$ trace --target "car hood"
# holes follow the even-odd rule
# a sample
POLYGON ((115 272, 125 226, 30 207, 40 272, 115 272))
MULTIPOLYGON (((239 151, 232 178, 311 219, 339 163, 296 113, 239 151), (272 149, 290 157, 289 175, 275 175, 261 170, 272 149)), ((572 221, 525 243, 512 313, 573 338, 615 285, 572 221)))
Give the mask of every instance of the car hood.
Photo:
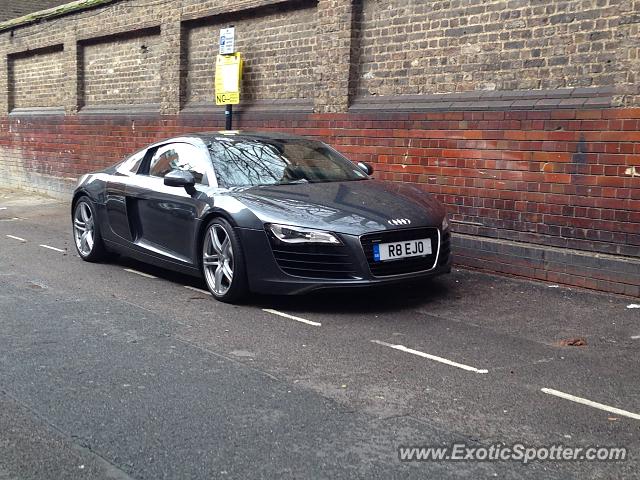
POLYGON ((444 207, 431 195, 411 185, 370 180, 356 181, 281 185, 252 187, 229 193, 248 208, 264 223, 282 223, 358 235, 375 231, 424 226, 440 226, 444 215, 444 207), (395 225, 389 221, 394 219, 408 219, 410 223, 405 222, 395 225))

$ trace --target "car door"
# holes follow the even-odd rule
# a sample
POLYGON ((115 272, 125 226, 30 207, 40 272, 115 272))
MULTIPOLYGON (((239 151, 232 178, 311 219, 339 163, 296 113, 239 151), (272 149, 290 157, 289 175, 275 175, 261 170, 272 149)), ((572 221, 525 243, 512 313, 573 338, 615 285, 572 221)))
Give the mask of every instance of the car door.
POLYGON ((213 177, 211 161, 206 151, 198 146, 187 143, 176 142, 158 146, 147 158, 140 173, 131 179, 126 189, 128 201, 127 209, 133 232, 134 244, 152 255, 164 257, 169 260, 193 264, 195 260, 194 241, 200 213, 208 207, 207 196, 202 194, 213 177), (175 169, 190 171, 196 180, 196 194, 190 196, 184 188, 164 186, 164 176, 175 169))

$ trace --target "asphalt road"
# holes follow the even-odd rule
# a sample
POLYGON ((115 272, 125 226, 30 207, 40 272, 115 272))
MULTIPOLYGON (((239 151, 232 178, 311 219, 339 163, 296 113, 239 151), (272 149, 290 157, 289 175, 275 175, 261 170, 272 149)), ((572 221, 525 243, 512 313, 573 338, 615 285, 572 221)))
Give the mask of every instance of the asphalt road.
POLYGON ((576 290, 456 269, 452 274, 427 283, 385 289, 327 292, 301 297, 255 297, 248 305, 232 306, 215 302, 204 290, 203 282, 121 258, 100 265, 81 262, 72 244, 68 206, 60 201, 0 190, 0 480, 57 479, 450 478, 639 478, 640 432, 640 308, 630 308, 640 300, 576 290), (482 449, 495 444, 537 446, 619 446, 628 448, 626 461, 602 462, 435 461, 400 462, 397 447, 450 445, 456 443, 482 449), (562 339, 585 338, 586 346, 562 346, 562 339))

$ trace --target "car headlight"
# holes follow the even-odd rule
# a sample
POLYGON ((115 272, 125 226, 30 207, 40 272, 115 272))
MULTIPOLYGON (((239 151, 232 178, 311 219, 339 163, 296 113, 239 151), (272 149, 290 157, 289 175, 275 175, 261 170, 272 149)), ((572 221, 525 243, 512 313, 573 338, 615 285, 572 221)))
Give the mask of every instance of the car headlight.
POLYGON ((448 217, 448 216, 446 213, 442 221, 441 230, 444 231, 450 228, 448 217))
POLYGON ((293 244, 306 243, 324 243, 337 245, 342 243, 333 233, 322 231, 287 225, 271 224, 267 224, 266 227, 277 239, 285 243, 293 244))

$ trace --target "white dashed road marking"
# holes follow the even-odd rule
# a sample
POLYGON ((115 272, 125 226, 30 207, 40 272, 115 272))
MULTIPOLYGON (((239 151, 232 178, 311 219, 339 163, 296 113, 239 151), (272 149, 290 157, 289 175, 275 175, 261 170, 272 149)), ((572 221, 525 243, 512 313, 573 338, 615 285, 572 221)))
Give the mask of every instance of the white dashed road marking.
POLYGON ((135 270, 126 268, 124 270, 128 272, 132 273, 148 278, 156 279, 157 277, 152 275, 135 270))
POLYGON ((7 210, 7 207, 0 207, 0 210, 7 210))
POLYGON ((628 417, 636 420, 640 420, 640 415, 635 413, 630 412, 586 399, 549 388, 543 388, 540 390, 544 393, 578 403, 622 416, 628 417))
POLYGON ((272 309, 263 309, 263 311, 286 318, 293 320, 310 325, 320 327, 322 323, 312 321, 299 317, 282 312, 272 309))
POLYGON ((44 248, 52 250, 57 252, 66 253, 66 250, 61 249, 47 245, 43 244, 40 244, 39 246, 44 248))
MULTIPOLYGON (((640 420, 640 414, 635 413, 604 404, 593 401, 556 390, 548 388, 541 388, 541 392, 560 398, 621 416, 637 420, 640 420)), ((467 371, 482 374, 488 374, 488 369, 480 369, 444 358, 409 348, 403 345, 389 343, 378 340, 371 340, 371 342, 377 344, 454 367, 467 371)), ((275 315, 309 325, 319 327, 323 325, 321 323, 309 320, 272 309, 266 308, 262 311, 275 315)), ((158 277, 132 269, 126 268, 125 271, 148 278, 155 279, 158 277)), ((206 295, 212 295, 209 291, 190 286, 185 285, 184 288, 206 295)), ((38 245, 43 248, 62 253, 66 253, 66 250, 44 244, 38 245)), ((21 242, 28 242, 24 238, 12 235, 6 234, 5 237, 21 242)), ((631 304, 626 307, 632 309, 640 308, 640 304, 631 304)), ((640 335, 633 335, 631 339, 640 339, 640 335)), ((549 285, 550 288, 557 288, 557 285, 549 285)), ((0 210, 7 210, 7 207, 0 207, 0 210)))
POLYGON ((371 342, 384 346, 425 358, 451 366, 476 373, 483 374, 489 373, 487 369, 480 369, 437 356, 409 348, 403 345, 392 344, 377 340, 371 340, 371 342))
POLYGON ((26 239, 19 237, 7 234, 6 237, 22 242, 26 242, 26 239))
POLYGON ((183 287, 193 291, 207 295, 211 295, 212 294, 208 291, 194 287, 190 286, 185 286, 183 287))

